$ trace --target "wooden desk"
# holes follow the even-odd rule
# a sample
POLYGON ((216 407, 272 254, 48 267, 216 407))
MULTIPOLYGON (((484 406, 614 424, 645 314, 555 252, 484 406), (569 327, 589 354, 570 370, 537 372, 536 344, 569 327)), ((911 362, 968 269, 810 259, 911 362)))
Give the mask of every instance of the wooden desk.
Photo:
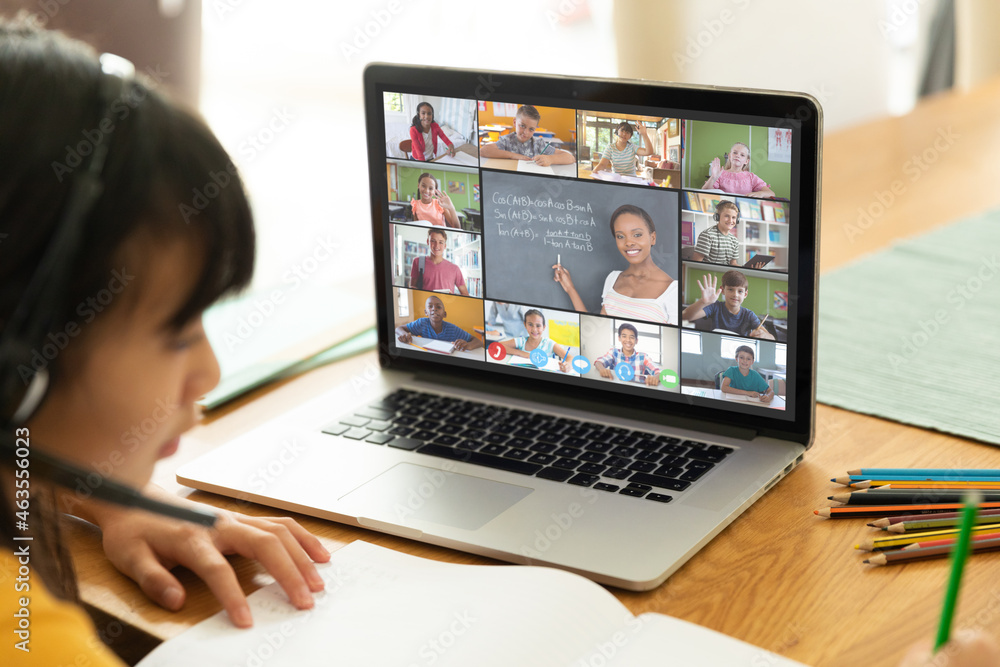
MULTIPOLYGON (((828 479, 858 466, 1000 467, 1000 451, 974 442, 820 405, 817 409, 816 443, 800 465, 661 586, 650 593, 614 592, 633 612, 658 611, 689 620, 812 665, 894 665, 913 641, 933 638, 948 570, 946 559, 881 568, 866 567, 851 546, 871 531, 860 522, 822 520, 812 515, 835 487, 828 479)), ((826 271, 902 238, 1000 204, 1000 190, 978 183, 1000 148, 1000 84, 999 80, 971 92, 934 97, 907 116, 875 122, 825 138, 821 267, 826 271), (859 210, 871 216, 871 224, 859 217, 859 210), (893 194, 894 203, 875 206, 893 194)), ((205 587, 183 576, 190 595, 183 611, 174 615, 149 603, 136 586, 119 575, 105 562, 95 533, 78 526, 72 540, 84 600, 158 637, 170 637, 220 609, 205 587)), ((276 387, 259 390, 217 413, 185 438, 179 455, 157 468, 155 480, 178 494, 190 493, 173 482, 173 468, 334 383, 378 367, 373 352, 316 371, 276 387)), ((1000 585, 996 584, 1000 555, 984 554, 970 558, 954 627, 980 627, 1000 638, 1000 585)), ((423 556, 460 563, 487 563, 486 559, 343 525, 301 518, 331 549, 358 538, 423 556)), ((271 514, 271 510, 201 493, 192 493, 192 498, 257 514, 271 514)), ((246 591, 258 588, 260 568, 238 558, 234 562, 246 591)))

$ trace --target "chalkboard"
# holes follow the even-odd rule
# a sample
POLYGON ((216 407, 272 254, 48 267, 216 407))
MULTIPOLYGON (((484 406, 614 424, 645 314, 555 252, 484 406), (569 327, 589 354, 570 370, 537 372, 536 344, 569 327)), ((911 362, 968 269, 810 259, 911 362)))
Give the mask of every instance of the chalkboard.
POLYGON ((652 254, 654 262, 672 278, 679 279, 678 250, 678 196, 676 192, 655 187, 627 186, 587 180, 547 178, 513 173, 484 171, 482 175, 484 227, 483 234, 485 298, 569 310, 573 309, 569 296, 555 280, 553 266, 559 258, 568 271, 589 313, 600 313, 604 283, 610 271, 624 271, 629 265, 618 249, 609 226, 611 213, 622 204, 631 204, 648 211, 655 225, 656 241, 652 254))

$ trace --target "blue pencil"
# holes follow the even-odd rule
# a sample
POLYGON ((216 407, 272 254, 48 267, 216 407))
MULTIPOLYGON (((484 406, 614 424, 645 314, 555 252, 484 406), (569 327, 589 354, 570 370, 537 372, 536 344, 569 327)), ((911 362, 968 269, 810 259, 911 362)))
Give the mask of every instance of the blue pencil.
POLYGON ((915 468, 911 469, 903 468, 864 468, 846 471, 850 475, 863 475, 870 479, 875 478, 881 479, 887 476, 903 475, 908 476, 922 475, 950 477, 1000 477, 1000 469, 927 469, 915 468))

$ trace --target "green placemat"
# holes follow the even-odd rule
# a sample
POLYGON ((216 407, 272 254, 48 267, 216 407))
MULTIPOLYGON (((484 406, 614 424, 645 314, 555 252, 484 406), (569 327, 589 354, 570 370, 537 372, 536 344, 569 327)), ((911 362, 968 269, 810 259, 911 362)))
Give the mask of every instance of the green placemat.
POLYGON ((1000 445, 1000 389, 995 385, 1000 379, 1000 211, 993 211, 901 242, 887 249, 821 276, 820 284, 817 395, 822 403, 1000 445))

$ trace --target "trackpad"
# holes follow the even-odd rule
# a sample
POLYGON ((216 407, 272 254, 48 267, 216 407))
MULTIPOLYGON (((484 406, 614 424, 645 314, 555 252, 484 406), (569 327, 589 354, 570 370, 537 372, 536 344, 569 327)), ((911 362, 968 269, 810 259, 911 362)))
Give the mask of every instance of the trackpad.
POLYGON ((406 463, 400 463, 341 498, 339 510, 355 515, 399 525, 413 525, 414 521, 425 521, 467 530, 476 530, 531 493, 534 489, 406 463))

